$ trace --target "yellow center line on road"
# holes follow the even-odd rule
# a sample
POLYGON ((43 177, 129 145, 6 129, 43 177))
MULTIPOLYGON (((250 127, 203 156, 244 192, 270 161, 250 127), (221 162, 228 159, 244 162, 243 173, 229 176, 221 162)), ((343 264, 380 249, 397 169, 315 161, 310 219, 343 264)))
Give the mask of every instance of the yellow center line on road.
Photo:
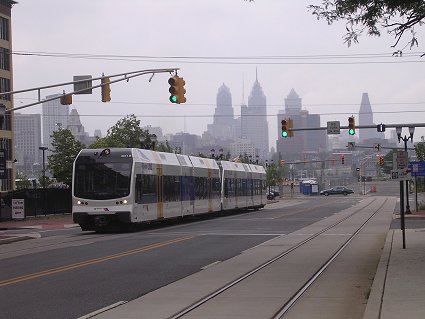
POLYGON ((21 276, 8 279, 0 281, 0 287, 9 285, 49 275, 66 271, 84 267, 95 264, 111 260, 144 252, 157 248, 163 247, 172 244, 188 240, 194 238, 194 236, 190 236, 188 237, 182 237, 158 243, 153 244, 146 246, 123 252, 102 257, 92 259, 59 267, 38 272, 21 276))

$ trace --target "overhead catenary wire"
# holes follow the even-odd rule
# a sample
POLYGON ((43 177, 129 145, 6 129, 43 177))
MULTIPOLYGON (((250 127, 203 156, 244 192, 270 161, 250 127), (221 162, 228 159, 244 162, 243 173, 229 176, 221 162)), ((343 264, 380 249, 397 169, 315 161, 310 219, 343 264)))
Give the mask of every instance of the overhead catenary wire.
POLYGON ((378 53, 342 54, 323 54, 301 55, 271 55, 249 56, 165 56, 143 55, 124 55, 102 54, 80 53, 53 52, 35 51, 20 51, 16 50, 11 52, 12 55, 23 56, 61 58, 97 60, 138 62, 171 63, 176 62, 190 64, 250 64, 267 65, 310 64, 314 65, 341 64, 379 64, 420 63, 425 62, 425 59, 421 58, 423 54, 422 52, 408 52, 402 56, 395 56, 394 52, 378 53), (306 62, 306 60, 340 60, 355 59, 362 61, 326 62, 306 62), (405 58, 419 58, 419 60, 409 60, 405 58), (371 59, 374 61, 364 61, 366 59, 371 59), (294 60, 300 60, 303 62, 294 62, 294 60), (381 58, 381 62, 376 60, 381 58))

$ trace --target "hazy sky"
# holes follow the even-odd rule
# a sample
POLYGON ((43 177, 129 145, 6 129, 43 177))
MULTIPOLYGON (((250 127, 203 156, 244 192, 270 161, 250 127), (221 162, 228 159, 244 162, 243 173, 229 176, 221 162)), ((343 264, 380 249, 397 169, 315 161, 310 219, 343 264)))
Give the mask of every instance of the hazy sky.
MULTIPOLYGON (((74 96, 73 106, 80 113, 82 123, 91 135, 97 127, 105 134, 106 130, 127 114, 135 114, 143 125, 162 126, 164 134, 184 131, 201 135, 212 121, 218 88, 224 83, 231 89, 235 114, 240 114, 240 103, 247 100, 258 69, 258 78, 267 98, 270 142, 274 147, 277 136, 276 114, 283 108, 284 100, 292 88, 301 96, 304 108, 311 113, 322 114, 322 127, 329 121, 340 120, 342 125, 347 125, 347 117, 352 114, 357 117, 363 92, 368 92, 374 114, 374 122, 388 124, 425 122, 425 95, 424 58, 419 57, 425 50, 425 35, 422 29, 418 34, 421 47, 410 50, 405 48, 403 57, 392 57, 394 39, 384 32, 382 37, 362 37, 359 44, 349 47, 343 41, 345 30, 344 22, 330 26, 324 21, 318 21, 307 9, 307 5, 321 2, 316 0, 257 0, 253 3, 237 0, 123 0, 117 1, 107 0, 39 1, 19 0, 12 10, 13 48, 15 52, 32 52, 101 55, 108 57, 79 58, 20 55, 13 55, 14 89, 18 90, 71 81, 73 76, 90 74, 94 77, 153 68, 180 68, 179 75, 185 77, 187 104, 178 105, 168 102, 168 74, 156 74, 150 83, 147 75, 111 85, 111 103, 101 103, 99 89, 92 95, 74 96)), ((37 93, 15 95, 15 107, 27 104, 37 99, 37 93)), ((41 96, 71 91, 71 87, 41 91, 41 96)), ((41 113, 41 106, 33 106, 19 112, 26 113, 41 113)), ((415 142, 425 133, 425 129, 416 129, 415 142)))

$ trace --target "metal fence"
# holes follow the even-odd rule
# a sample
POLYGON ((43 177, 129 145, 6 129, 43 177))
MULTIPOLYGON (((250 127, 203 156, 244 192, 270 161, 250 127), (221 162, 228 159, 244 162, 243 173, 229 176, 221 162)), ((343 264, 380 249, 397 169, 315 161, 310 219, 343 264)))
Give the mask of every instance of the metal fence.
POLYGON ((5 193, 1 193, 0 207, 0 220, 10 220, 12 215, 12 199, 24 199, 25 215, 27 217, 32 216, 43 215, 60 214, 71 213, 72 207, 71 189, 46 188, 46 189, 41 188, 37 189, 26 189, 5 193))

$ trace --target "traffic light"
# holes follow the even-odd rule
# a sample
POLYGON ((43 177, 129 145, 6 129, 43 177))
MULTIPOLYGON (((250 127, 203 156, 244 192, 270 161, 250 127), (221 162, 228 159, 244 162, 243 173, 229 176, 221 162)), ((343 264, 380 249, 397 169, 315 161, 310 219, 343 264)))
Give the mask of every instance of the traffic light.
POLYGON ((169 78, 168 82, 170 86, 169 90, 170 96, 169 100, 173 103, 178 103, 176 104, 185 103, 186 99, 184 95, 186 91, 184 87, 185 83, 184 79, 177 76, 172 76, 174 77, 169 78))
MULTIPOLYGON (((288 129, 292 129, 293 127, 293 120, 289 118, 288 119, 288 129)), ((293 137, 294 135, 293 131, 291 130, 289 130, 288 133, 288 137, 293 137)))
POLYGON ((169 91, 169 92, 171 95, 169 99, 171 103, 177 103, 178 98, 177 96, 178 90, 178 86, 179 78, 176 76, 172 76, 174 77, 169 78, 168 82, 170 86, 169 91))
POLYGON ((103 77, 101 80, 101 85, 102 83, 101 90, 101 94, 102 102, 108 102, 111 100, 110 91, 111 93, 110 84, 110 78, 108 77, 103 77))
POLYGON ((384 166, 385 162, 384 157, 380 155, 378 157, 378 162, 379 166, 382 166, 380 167, 384 166))
POLYGON ((341 164, 344 164, 345 160, 344 155, 341 155, 341 164))
POLYGON ((355 120, 354 116, 350 116, 348 119, 348 125, 349 131, 349 135, 355 135, 355 120))
POLYGON ((281 122, 281 128, 282 132, 281 133, 282 137, 288 137, 288 121, 285 119, 284 118, 281 122))
POLYGON ((63 105, 71 105, 72 103, 72 95, 65 95, 65 94, 60 97, 60 104, 63 105))

